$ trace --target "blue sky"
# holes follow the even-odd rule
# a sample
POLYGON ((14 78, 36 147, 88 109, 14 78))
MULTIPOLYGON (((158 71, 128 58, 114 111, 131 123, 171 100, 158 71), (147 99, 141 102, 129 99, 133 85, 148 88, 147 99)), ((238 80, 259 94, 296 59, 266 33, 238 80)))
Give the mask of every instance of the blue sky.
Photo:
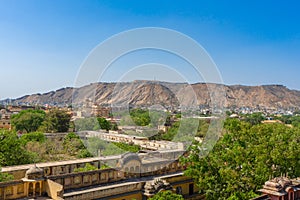
MULTIPOLYGON (((205 48, 216 64, 225 84, 259 85, 264 84, 282 84, 292 89, 300 89, 300 81, 298 77, 300 73, 300 5, 299 1, 192 1, 166 0, 132 1, 110 0, 90 1, 68 0, 61 1, 55 0, 0 0, 0 65, 1 69, 0 90, 0 99, 19 97, 26 94, 41 93, 73 85, 80 67, 86 57, 97 45, 113 35, 133 28, 150 27, 161 27, 176 30, 192 38, 205 48)), ((184 72, 191 82, 199 81, 182 61, 162 52, 143 51, 136 54, 120 59, 102 80, 107 81, 115 81, 120 79, 119 75, 131 67, 145 63, 154 62, 175 66, 179 73, 184 72)))

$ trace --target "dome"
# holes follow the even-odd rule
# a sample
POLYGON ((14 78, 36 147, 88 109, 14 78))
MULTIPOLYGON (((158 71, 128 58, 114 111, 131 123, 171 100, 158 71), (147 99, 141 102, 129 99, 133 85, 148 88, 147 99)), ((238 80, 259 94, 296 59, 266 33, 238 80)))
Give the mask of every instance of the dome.
POLYGON ((122 155, 120 161, 120 165, 123 166, 130 161, 135 160, 139 162, 140 164, 141 162, 141 161, 139 157, 136 153, 126 153, 122 155))

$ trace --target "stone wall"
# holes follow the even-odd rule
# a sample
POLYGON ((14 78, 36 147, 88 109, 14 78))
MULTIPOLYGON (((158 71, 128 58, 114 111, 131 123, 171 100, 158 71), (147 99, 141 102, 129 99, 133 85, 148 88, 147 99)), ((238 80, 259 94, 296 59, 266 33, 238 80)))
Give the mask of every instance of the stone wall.
POLYGON ((119 184, 95 188, 89 190, 73 192, 66 195, 64 197, 65 200, 73 200, 92 199, 108 199, 107 197, 115 195, 119 195, 123 197, 118 199, 124 199, 124 195, 121 194, 124 194, 129 193, 133 191, 141 191, 143 187, 143 183, 125 183, 123 184, 119 184))
POLYGON ((119 196, 139 196, 143 193, 139 192, 149 178, 159 176, 167 179, 174 183, 174 187, 186 195, 189 195, 191 188, 190 184, 193 184, 191 179, 187 180, 182 174, 177 176, 177 179, 172 176, 172 174, 182 172, 186 166, 180 164, 178 160, 172 158, 176 157, 183 152, 177 151, 166 151, 162 153, 144 153, 139 155, 131 153, 120 156, 83 159, 49 163, 42 163, 35 165, 29 165, 10 167, 4 168, 4 171, 15 175, 19 180, 2 183, 0 183, 0 199, 2 200, 22 198, 31 196, 33 197, 46 195, 54 199, 61 199, 63 194, 65 199, 71 199, 94 199, 101 198, 106 195, 112 196, 115 200, 119 196), (77 168, 83 167, 88 163, 100 169, 103 164, 118 161, 118 167, 84 172, 73 172, 77 168), (30 180, 24 175, 30 171, 29 167, 41 170, 43 174, 35 180, 30 180), (136 180, 129 183, 128 180, 136 180), (72 192, 74 189, 76 192, 72 192))
POLYGON ((64 198, 62 198, 63 196, 63 189, 64 189, 62 185, 55 182, 49 179, 47 180, 46 181, 45 191, 48 195, 48 196, 55 200, 59 200, 64 198))
POLYGON ((116 169, 103 169, 105 170, 100 170, 85 172, 66 174, 61 175, 49 176, 46 178, 62 185, 65 190, 72 189, 80 188, 94 185, 98 185, 107 183, 121 181, 119 180, 125 179, 124 174, 123 172, 116 169))
POLYGON ((16 181, 4 182, 0 183, 0 199, 13 199, 20 198, 26 196, 27 192, 26 187, 25 189, 25 184, 20 180, 16 181))

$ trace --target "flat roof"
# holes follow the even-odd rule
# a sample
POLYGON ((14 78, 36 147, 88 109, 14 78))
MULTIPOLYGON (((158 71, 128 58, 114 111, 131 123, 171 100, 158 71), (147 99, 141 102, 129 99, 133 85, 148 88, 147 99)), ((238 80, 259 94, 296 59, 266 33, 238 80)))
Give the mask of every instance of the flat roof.
POLYGON ((117 155, 113 156, 97 157, 78 159, 62 161, 59 161, 42 163, 28 164, 24 165, 20 165, 12 166, 2 167, 2 172, 16 171, 21 170, 25 170, 30 168, 31 167, 36 165, 36 166, 44 168, 45 167, 56 166, 73 164, 77 164, 89 162, 100 161, 117 160, 121 158, 121 155, 117 155))
POLYGON ((81 189, 76 190, 72 189, 70 192, 66 191, 65 190, 64 197, 68 197, 70 196, 83 194, 97 191, 101 190, 105 190, 115 188, 124 186, 129 185, 136 184, 148 181, 153 180, 156 178, 169 178, 183 175, 183 172, 176 172, 178 173, 174 173, 165 175, 160 175, 147 177, 143 177, 138 179, 133 179, 127 180, 123 182, 119 183, 120 182, 110 184, 108 185, 100 185, 92 187, 89 187, 85 189, 79 188, 81 189))
POLYGON ((287 194, 286 192, 280 192, 269 190, 263 189, 259 189, 261 190, 257 190, 265 194, 269 194, 277 196, 283 196, 287 194))

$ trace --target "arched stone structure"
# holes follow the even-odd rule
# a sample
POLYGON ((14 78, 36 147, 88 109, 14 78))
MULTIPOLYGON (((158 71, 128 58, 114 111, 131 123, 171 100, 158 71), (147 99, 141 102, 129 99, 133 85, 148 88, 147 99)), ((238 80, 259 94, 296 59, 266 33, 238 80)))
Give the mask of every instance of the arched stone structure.
POLYGON ((141 160, 137 154, 133 153, 127 153, 122 155, 120 160, 118 164, 116 165, 123 171, 129 175, 131 176, 138 177, 140 176, 142 164, 141 160))
POLYGON ((153 196, 159 192, 161 191, 170 190, 174 191, 173 190, 172 186, 165 180, 159 179, 155 179, 151 181, 148 181, 145 183, 144 190, 143 194, 149 198, 153 196))

